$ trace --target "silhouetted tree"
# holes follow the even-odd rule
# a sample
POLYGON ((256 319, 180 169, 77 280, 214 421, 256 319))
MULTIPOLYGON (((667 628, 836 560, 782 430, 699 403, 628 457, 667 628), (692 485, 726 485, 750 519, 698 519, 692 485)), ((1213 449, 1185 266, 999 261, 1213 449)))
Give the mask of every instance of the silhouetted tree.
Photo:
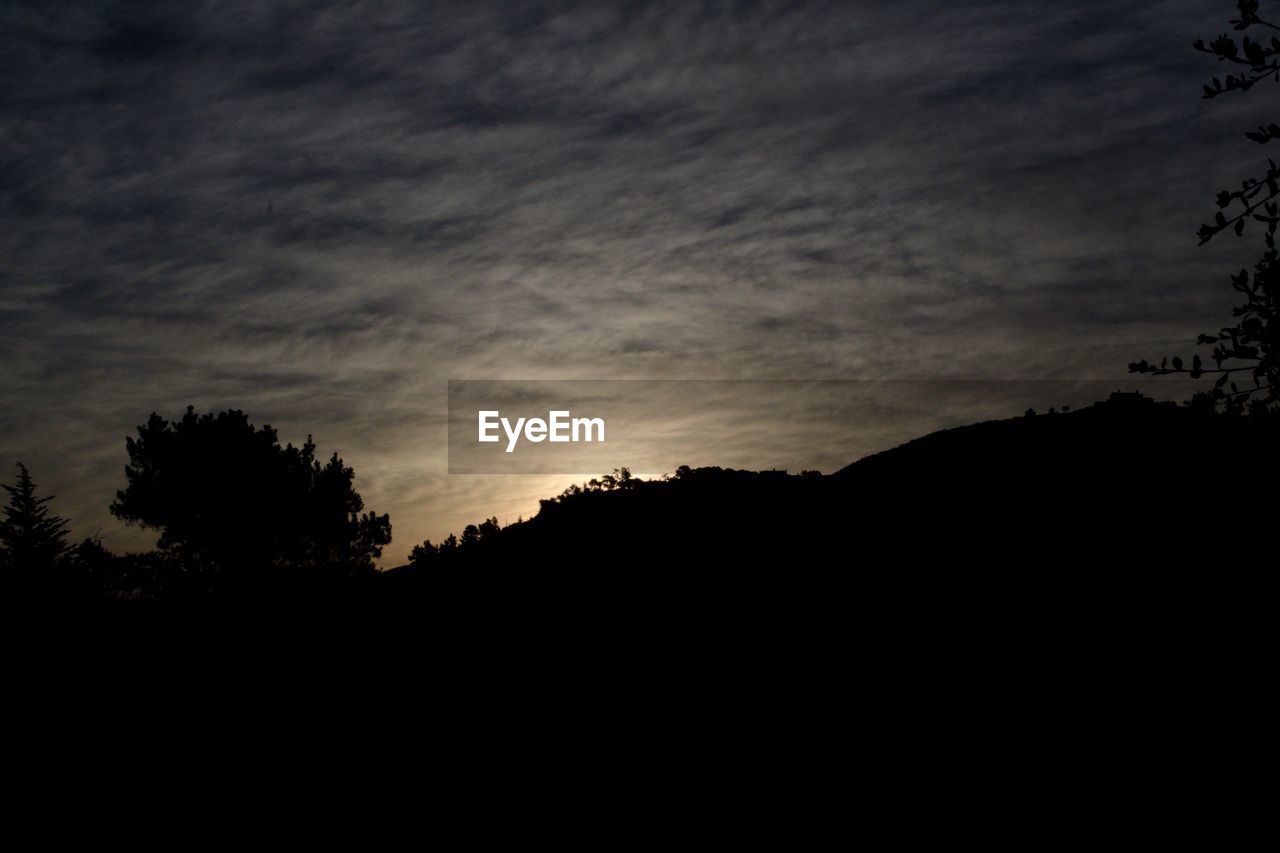
MULTIPOLYGON (((1275 238, 1280 216, 1280 169, 1271 158, 1264 176, 1243 180, 1240 189, 1219 191, 1214 222, 1201 225, 1198 234, 1202 245, 1228 229, 1241 236, 1249 222, 1256 221, 1263 225, 1266 250, 1251 272, 1245 268, 1231 278, 1232 287, 1244 296, 1245 302, 1234 310, 1235 324, 1199 337, 1198 344, 1212 346, 1213 368, 1207 368, 1198 354, 1189 363, 1178 357, 1163 359, 1158 366, 1144 360, 1130 364, 1130 371, 1157 375, 1184 374, 1197 379, 1209 373, 1218 376, 1210 395, 1229 410, 1242 411, 1247 399, 1260 408, 1280 402, 1280 259, 1275 238)), ((1204 89, 1204 98, 1213 98, 1230 91, 1244 92, 1266 79, 1280 82, 1280 38, 1272 36, 1267 41, 1242 36, 1240 43, 1225 33, 1207 44, 1201 39, 1193 47, 1237 68, 1237 73, 1228 73, 1223 80, 1216 77, 1204 89)), ((1239 17, 1230 21, 1237 32, 1257 27, 1280 31, 1280 26, 1260 18, 1258 0, 1238 0, 1239 17)), ((1280 125, 1268 124, 1245 134, 1251 140, 1262 145, 1280 139, 1280 125)))
POLYGON ((353 487, 354 472, 335 453, 325 465, 317 459, 310 435, 303 447, 279 446, 276 431, 267 425, 256 429, 242 411, 197 415, 190 406, 181 418, 171 423, 154 413, 134 438, 125 439, 130 462, 126 468, 127 488, 118 492, 110 511, 121 519, 160 530, 159 547, 188 565, 220 570, 273 566, 296 567, 334 566, 353 572, 372 572, 374 559, 391 539, 390 516, 363 513, 363 500, 353 487))
POLYGON ((415 567, 422 568, 434 564, 439 555, 439 548, 428 539, 422 543, 414 546, 410 551, 408 560, 409 564, 415 567))
POLYGON ((457 559, 460 551, 459 543, 456 536, 451 534, 438 546, 427 540, 411 549, 409 556, 409 564, 418 569, 443 565, 457 559))
POLYGON ((38 585, 48 582, 66 552, 67 522, 63 518, 50 514, 48 505, 53 496, 36 498, 36 488, 28 470, 22 463, 17 463, 17 479, 15 484, 2 486, 9 496, 0 523, 0 560, 9 578, 23 585, 38 585))

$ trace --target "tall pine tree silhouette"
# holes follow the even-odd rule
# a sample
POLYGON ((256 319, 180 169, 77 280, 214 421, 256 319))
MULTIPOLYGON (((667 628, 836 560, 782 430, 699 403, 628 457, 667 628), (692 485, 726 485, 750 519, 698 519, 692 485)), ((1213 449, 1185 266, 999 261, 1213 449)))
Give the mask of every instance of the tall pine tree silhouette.
POLYGON ((50 513, 47 505, 53 497, 36 498, 36 487, 27 468, 21 463, 17 463, 18 475, 16 484, 2 486, 9 496, 0 521, 0 561, 12 582, 26 586, 38 584, 46 580, 67 550, 66 542, 67 520, 50 513))

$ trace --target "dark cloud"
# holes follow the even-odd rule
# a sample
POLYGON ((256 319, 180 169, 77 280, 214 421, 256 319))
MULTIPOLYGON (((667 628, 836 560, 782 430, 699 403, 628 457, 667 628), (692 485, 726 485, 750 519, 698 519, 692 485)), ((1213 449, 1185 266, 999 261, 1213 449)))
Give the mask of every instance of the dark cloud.
POLYGON ((449 377, 1106 377, 1218 323, 1232 304, 1220 276, 1243 262, 1238 245, 1195 249, 1193 231, 1214 191, 1250 170, 1240 136, 1257 104, 1200 101, 1199 82, 1214 70, 1189 42, 1222 29, 1230 3, 892 3, 405 3, 5 4, 0 10, 0 351, 0 450, 30 460, 82 525, 117 536, 103 512, 124 461, 121 438, 150 411, 239 406, 298 440, 313 431, 324 448, 338 444, 363 477, 370 504, 393 512, 399 548, 506 505, 528 507, 548 482, 465 483, 444 477, 441 413, 449 377))

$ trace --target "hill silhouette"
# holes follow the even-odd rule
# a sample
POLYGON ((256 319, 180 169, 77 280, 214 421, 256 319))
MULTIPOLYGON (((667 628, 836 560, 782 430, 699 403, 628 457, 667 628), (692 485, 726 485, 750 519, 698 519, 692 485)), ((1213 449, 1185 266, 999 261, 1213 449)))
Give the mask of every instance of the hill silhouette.
POLYGON ((441 545, 416 548, 412 564, 385 572, 350 571, 345 565, 248 561, 230 576, 234 583, 211 581, 208 564, 187 564, 181 551, 118 557, 88 542, 76 548, 41 606, 11 598, 14 619, 90 623, 101 617, 118 627, 149 624, 226 630, 226 626, 263 625, 274 631, 426 631, 531 630, 576 642, 593 633, 610 636, 654 618, 678 630, 758 636, 761 624, 803 635, 861 626, 928 626, 927 634, 1025 618, 1049 625, 1073 612, 1110 613, 1127 631, 1153 615, 1152 601, 1208 606, 1234 588, 1219 581, 1235 572, 1248 581, 1273 561, 1280 446, 1274 412, 1248 416, 1118 394, 1083 410, 1026 415, 932 433, 829 474, 680 468, 673 476, 645 482, 622 470, 543 501, 535 517, 502 528, 491 518, 441 545))
POLYGON ((544 502, 535 518, 503 528, 476 528, 455 547, 379 577, 378 609, 389 621, 510 627, 582 655, 581 643, 608 639, 668 650, 722 642, 757 660, 785 653, 797 670, 819 677, 858 644, 872 644, 885 667, 907 659, 940 667, 955 654, 1035 668, 1059 654, 1090 661, 1098 677, 1123 678, 1116 666, 1137 645, 1159 637, 1162 667, 1210 649, 1253 647, 1261 580, 1274 559, 1280 445, 1274 416, 1243 417, 1122 395, 1077 411, 1038 414, 945 430, 863 459, 831 475, 683 468, 671 479, 575 490, 544 502))
MULTIPOLYGON (((826 475, 686 468, 667 480, 603 482, 544 501, 535 518, 505 527, 478 524, 455 545, 379 576, 361 601, 357 623, 371 625, 386 647, 431 650, 433 660, 468 661, 476 655, 529 680, 553 667, 578 673, 622 673, 690 695, 715 693, 718 685, 771 685, 771 694, 749 699, 761 707, 787 707, 791 697, 822 697, 819 714, 867 706, 885 732, 951 726, 1013 744, 1048 722, 1119 750, 1124 737, 1074 703, 1097 701, 1141 715, 1151 732, 1163 731, 1175 703, 1183 715, 1209 706, 1228 684, 1250 684, 1269 620, 1265 580, 1275 554, 1277 422, 1121 396, 1074 412, 1032 415, 936 432, 826 475), (1036 708, 1019 717, 981 711, 996 706, 1036 708)), ((1156 766, 1168 759, 1154 740, 1142 759, 1156 766)))
MULTIPOLYGON (((622 475, 545 500, 535 518, 502 528, 492 522, 472 527, 450 548, 418 551, 415 564, 378 574, 292 569, 216 597, 122 595, 63 597, 42 607, 11 600, 5 623, 30 646, 29 665, 41 673, 141 671, 136 698, 165 693, 174 674, 219 672, 262 691, 341 683, 340 672, 404 689, 401 730, 451 702, 494 729, 544 713, 517 703, 543 702, 563 716, 566 696, 599 710, 591 726, 619 725, 607 709, 624 707, 639 728, 660 717, 695 739, 679 707, 714 708, 709 730, 734 732, 737 750, 758 728, 773 725, 808 754, 825 755, 852 725, 879 767, 900 775, 934 760, 964 768, 1044 759, 1050 767, 1122 757, 1153 772, 1187 762, 1170 747, 1260 675, 1270 617, 1266 581, 1276 553, 1277 421, 1119 396, 1079 411, 1038 414, 941 431, 856 462, 831 475, 682 467, 672 478, 644 482, 622 475)), ((162 578, 183 578, 183 568, 161 554, 132 559, 88 554, 92 578, 162 578)), ((339 702, 367 703, 370 685, 342 692, 339 702)))
POLYGON ((395 580, 468 566, 493 567, 534 561, 546 569, 588 571, 624 568, 736 574, 762 570, 867 572, 870 559, 884 571, 896 560, 967 560, 972 569, 1034 564, 1042 569, 1069 559, 1132 557, 1193 549, 1199 523, 1208 526, 1224 516, 1262 515, 1275 504, 1280 457, 1275 416, 1243 417, 1118 393, 1108 400, 1077 411, 1034 414, 940 431, 865 458, 829 476, 712 468, 682 469, 669 480, 611 482, 602 487, 575 489, 543 503, 536 517, 499 530, 493 521, 473 529, 453 551, 386 574, 395 580))

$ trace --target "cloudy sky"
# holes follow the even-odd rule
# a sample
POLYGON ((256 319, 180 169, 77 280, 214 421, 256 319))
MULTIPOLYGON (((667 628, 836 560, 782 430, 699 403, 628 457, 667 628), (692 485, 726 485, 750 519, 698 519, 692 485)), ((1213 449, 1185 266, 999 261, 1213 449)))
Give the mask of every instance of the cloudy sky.
MULTIPOLYGON (((149 543, 110 520, 105 507, 123 482, 124 437, 150 414, 239 407, 296 443, 312 432, 322 453, 337 449, 354 468, 368 505, 393 516, 392 564, 415 543, 491 514, 510 521, 565 478, 449 476, 444 453, 448 379, 830 379, 1123 377, 1128 360, 1161 355, 1227 320, 1234 299, 1223 275, 1249 262, 1257 246, 1223 238, 1197 249, 1194 228, 1212 212, 1212 194, 1256 170, 1259 152, 1242 138, 1271 95, 1202 101, 1199 85, 1219 68, 1189 43, 1225 31, 1233 2, 846 2, 836 3, 0 3, 0 460, 24 459, 76 532, 122 547, 149 543)), ((799 467, 780 445, 778 467, 799 467)))

